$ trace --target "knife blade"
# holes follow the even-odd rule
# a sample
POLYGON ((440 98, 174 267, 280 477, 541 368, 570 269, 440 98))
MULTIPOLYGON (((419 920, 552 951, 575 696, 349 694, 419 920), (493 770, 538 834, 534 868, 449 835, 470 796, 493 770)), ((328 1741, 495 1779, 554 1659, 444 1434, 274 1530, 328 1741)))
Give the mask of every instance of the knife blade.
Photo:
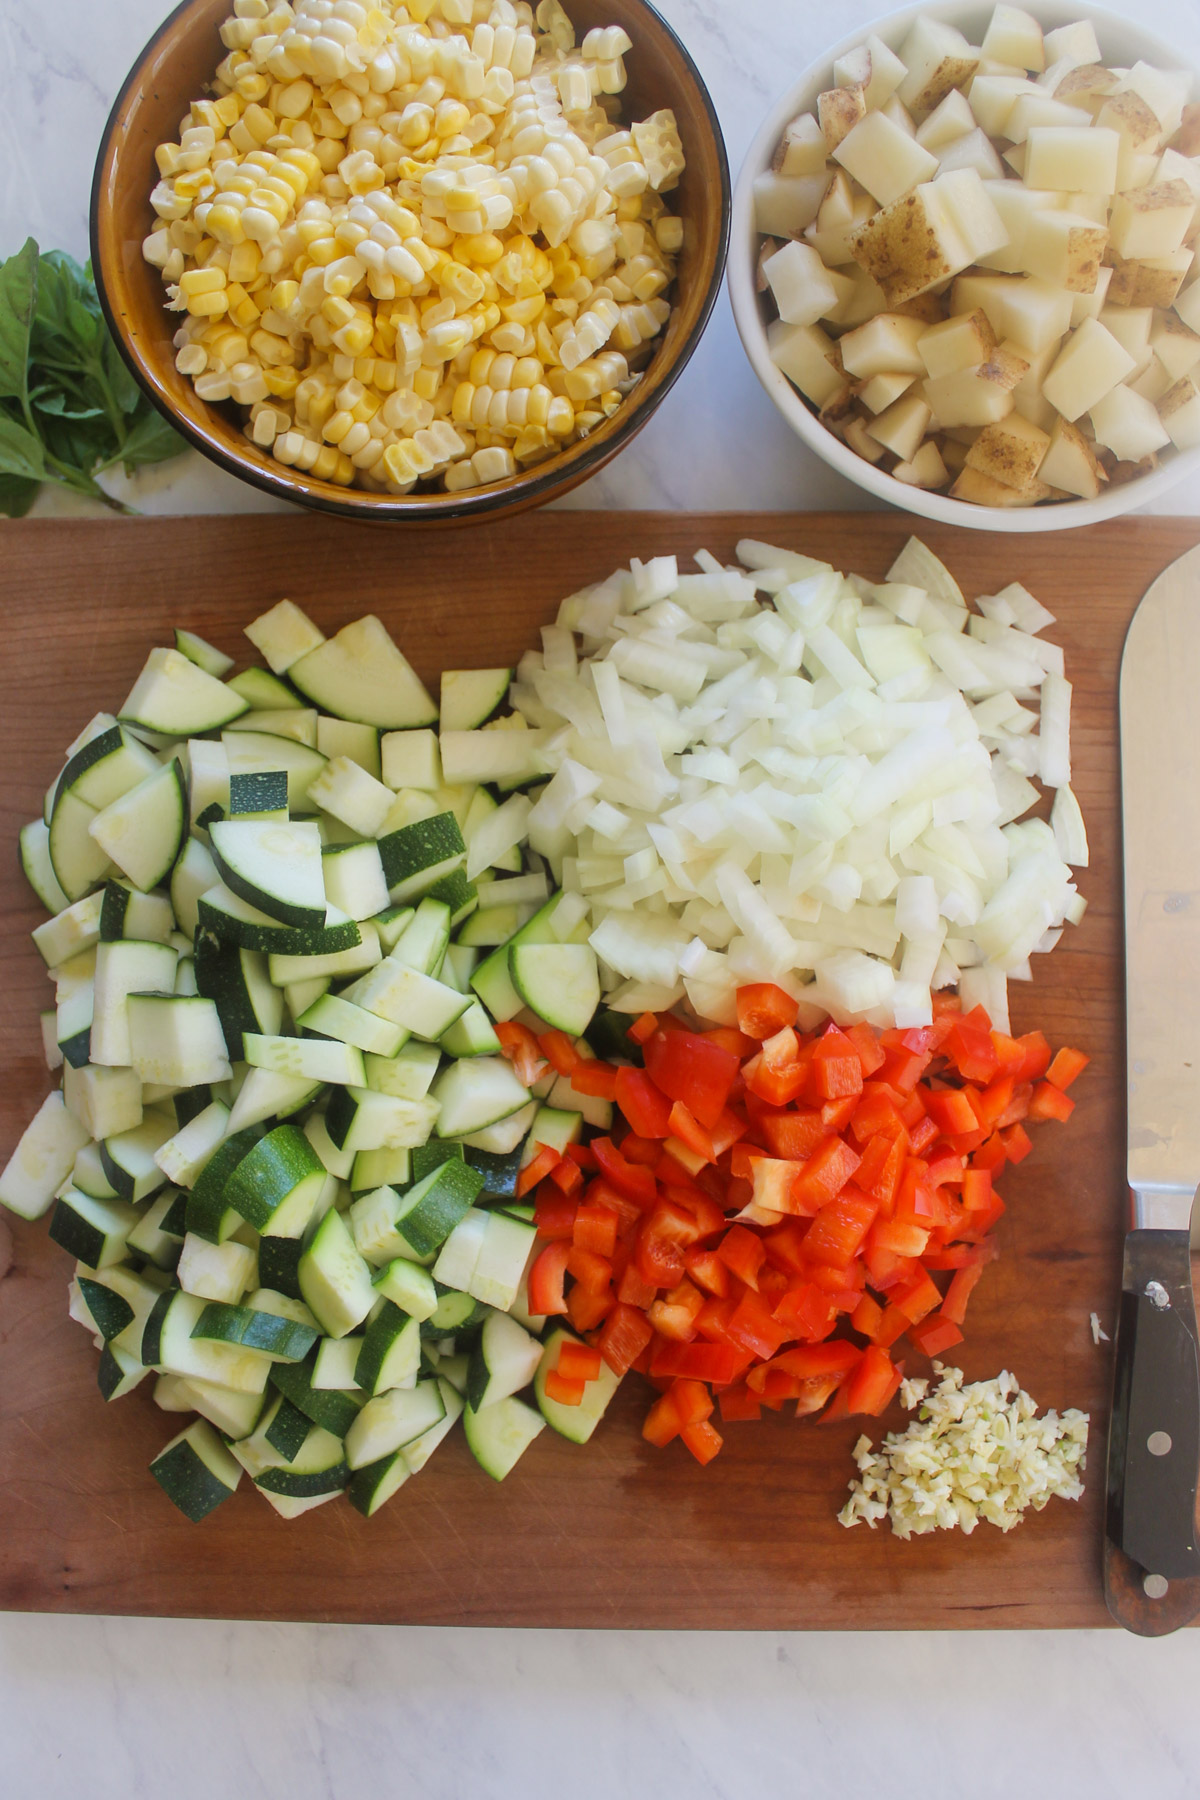
POLYGON ((1143 1595, 1152 1603, 1165 1601, 1171 1584, 1200 1578, 1200 1554, 1195 1514, 1200 1460, 1200 1350, 1190 1268, 1191 1209, 1200 1179, 1200 553, 1199 547, 1173 563, 1150 587, 1131 620, 1121 662, 1120 699, 1126 972, 1128 1160, 1131 1217, 1124 1251, 1108 1461, 1107 1528, 1109 1540, 1140 1572, 1143 1595))

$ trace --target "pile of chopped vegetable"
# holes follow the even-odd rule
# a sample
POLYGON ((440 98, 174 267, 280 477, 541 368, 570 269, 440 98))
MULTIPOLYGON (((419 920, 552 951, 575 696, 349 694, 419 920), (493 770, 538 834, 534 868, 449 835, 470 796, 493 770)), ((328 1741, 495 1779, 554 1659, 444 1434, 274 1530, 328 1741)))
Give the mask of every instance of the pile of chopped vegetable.
POLYGON ((578 1334, 591 1333, 614 1374, 635 1367, 662 1391, 642 1429, 660 1447, 679 1437, 702 1463, 722 1448, 711 1413, 733 1422, 795 1400, 797 1415, 879 1414, 899 1388, 904 1369, 890 1354, 902 1339, 931 1357, 961 1342, 968 1299, 997 1250, 991 1233, 1006 1209, 993 1180, 1032 1149, 1025 1121, 1069 1118, 1075 1104, 1065 1092, 1089 1060, 1076 1050, 1052 1050, 1040 1031, 1016 1038, 993 1028, 983 1010, 940 997, 931 1027, 881 1031, 864 1024, 797 1033, 795 1000, 770 983, 738 991, 738 1029, 692 1030, 674 1015, 644 1015, 630 1029, 645 1066, 580 1059, 564 1033, 533 1034, 515 1021, 497 1029, 522 1081, 537 1081, 544 1060, 579 1091, 614 1103, 627 1130, 557 1151, 546 1146, 522 1173, 523 1193, 536 1189, 535 1223, 545 1244, 529 1273, 529 1307, 534 1314, 566 1315, 578 1334))
POLYGON ((995 1379, 964 1385, 962 1371, 933 1363, 940 1382, 931 1392, 925 1379, 901 1384, 901 1398, 906 1407, 920 1406, 918 1417, 901 1433, 889 1433, 877 1451, 864 1435, 853 1451, 860 1474, 838 1519, 845 1526, 889 1520, 893 1533, 903 1539, 941 1529, 961 1528, 968 1536, 981 1519, 1007 1532, 1020 1522, 1027 1509, 1041 1510, 1053 1496, 1077 1500, 1084 1491, 1080 1477, 1086 1463, 1089 1415, 1076 1409, 1037 1417, 1037 1404, 1007 1370, 995 1379))

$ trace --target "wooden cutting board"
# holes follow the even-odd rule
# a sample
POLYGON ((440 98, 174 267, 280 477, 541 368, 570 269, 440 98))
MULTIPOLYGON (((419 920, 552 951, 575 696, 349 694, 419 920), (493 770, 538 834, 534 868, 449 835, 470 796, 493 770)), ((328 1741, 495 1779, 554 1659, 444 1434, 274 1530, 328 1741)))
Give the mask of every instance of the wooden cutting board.
MULTIPOLYGON (((1098 1572, 1110 1347, 1092 1345, 1090 1312, 1112 1329, 1124 1217, 1121 990, 1116 682, 1123 631, 1140 596, 1160 569, 1200 540, 1200 521, 1133 519, 1086 531, 1029 537, 921 528, 971 596, 1020 578, 1054 611, 1075 689, 1074 780, 1091 831, 1092 865, 1080 878, 1089 913, 1014 997, 1014 1029, 1042 1028, 1092 1054, 1070 1125, 1040 1128, 1034 1154, 1003 1180, 1002 1256, 976 1292, 960 1362, 972 1379, 1010 1367, 1044 1407, 1088 1407, 1094 1423, 1086 1499, 1054 1503, 1013 1532, 942 1533, 911 1542, 837 1525, 861 1422, 824 1427, 778 1415, 728 1428, 724 1453, 704 1470, 679 1446, 653 1451, 638 1434, 649 1391, 631 1376, 590 1447, 575 1447, 545 1431, 503 1486, 486 1478, 456 1433, 423 1474, 368 1523, 342 1501, 286 1524, 246 1487, 199 1526, 182 1519, 147 1473, 147 1462, 178 1427, 142 1390, 106 1409, 95 1383, 96 1352, 65 1311, 70 1262, 39 1224, 12 1223, 14 1266, 0 1285, 0 1604, 7 1609, 431 1624, 761 1628, 1080 1627, 1107 1623, 1098 1572)), ((444 667, 514 662, 565 594, 637 556, 708 549, 727 559, 741 535, 770 539, 880 579, 910 530, 898 514, 717 516, 558 513, 455 533, 375 530, 292 517, 0 524, 0 768, 0 948, 6 991, 0 1026, 0 1159, 6 1156, 48 1087, 35 1018, 49 991, 28 931, 42 917, 15 868, 16 829, 37 812, 66 743, 95 711, 120 704, 149 648, 180 622, 241 656, 241 624, 286 594, 329 630, 368 609, 378 611, 428 682, 444 667)))

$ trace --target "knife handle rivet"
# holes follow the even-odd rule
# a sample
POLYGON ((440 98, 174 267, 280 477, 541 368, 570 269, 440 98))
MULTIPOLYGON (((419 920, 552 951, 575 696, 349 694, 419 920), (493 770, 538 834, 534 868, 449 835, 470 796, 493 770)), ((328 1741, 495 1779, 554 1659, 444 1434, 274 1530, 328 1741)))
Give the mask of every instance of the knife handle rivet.
POLYGON ((1147 1574, 1143 1580, 1143 1590, 1147 1597, 1153 1600, 1158 1600, 1164 1598, 1168 1592, 1169 1582, 1159 1574, 1147 1574))
POLYGON ((1172 1439, 1167 1432, 1159 1430, 1151 1433, 1147 1440, 1147 1448, 1150 1454, 1156 1457, 1166 1456, 1172 1450, 1172 1439))
POLYGON ((1152 1280, 1146 1284, 1145 1295, 1156 1308, 1160 1310, 1168 1308, 1170 1304, 1169 1294, 1164 1286, 1158 1281, 1152 1280))

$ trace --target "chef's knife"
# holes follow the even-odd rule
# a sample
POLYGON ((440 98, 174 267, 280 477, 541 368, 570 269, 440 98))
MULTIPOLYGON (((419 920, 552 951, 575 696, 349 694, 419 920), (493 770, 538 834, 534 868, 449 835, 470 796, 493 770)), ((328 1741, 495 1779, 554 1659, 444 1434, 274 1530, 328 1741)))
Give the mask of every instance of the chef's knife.
POLYGON ((1108 1462, 1106 1592, 1113 1615, 1136 1632, 1157 1635, 1200 1608, 1200 1550, 1195 1515, 1200 1456, 1200 1356, 1190 1268, 1191 1207, 1200 1179, 1200 552, 1198 547, 1171 565, 1150 587, 1133 616, 1124 646, 1120 683, 1126 957, 1128 1181, 1132 1199, 1131 1229, 1125 1241, 1108 1462))

